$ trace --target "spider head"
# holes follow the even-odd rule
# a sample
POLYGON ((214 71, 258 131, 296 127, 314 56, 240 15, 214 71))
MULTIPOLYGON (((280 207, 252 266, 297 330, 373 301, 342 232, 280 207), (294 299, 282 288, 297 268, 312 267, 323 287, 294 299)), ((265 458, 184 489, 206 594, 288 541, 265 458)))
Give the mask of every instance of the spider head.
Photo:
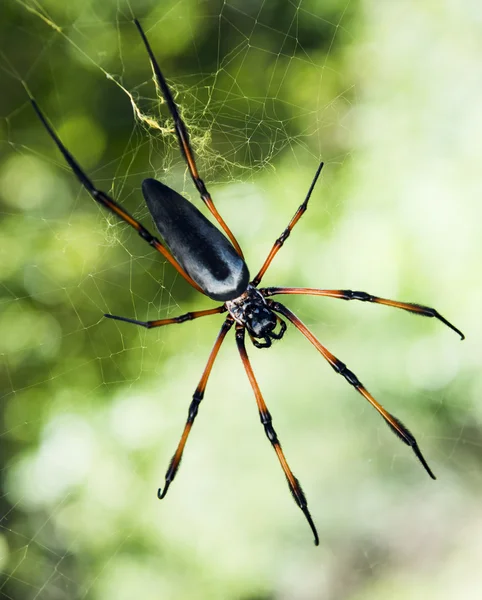
POLYGON ((270 337, 270 333, 275 329, 277 323, 277 319, 275 314, 269 307, 257 305, 250 306, 246 311, 245 316, 246 327, 253 337, 258 338, 270 337))
POLYGON ((278 340, 282 338, 286 330, 286 324, 273 310, 262 294, 254 286, 249 285, 245 293, 239 297, 225 302, 225 307, 236 322, 246 328, 254 346, 259 348, 270 347, 273 340, 278 340), (279 323, 279 331, 274 331, 279 323), (258 342, 257 339, 262 339, 264 342, 258 342))

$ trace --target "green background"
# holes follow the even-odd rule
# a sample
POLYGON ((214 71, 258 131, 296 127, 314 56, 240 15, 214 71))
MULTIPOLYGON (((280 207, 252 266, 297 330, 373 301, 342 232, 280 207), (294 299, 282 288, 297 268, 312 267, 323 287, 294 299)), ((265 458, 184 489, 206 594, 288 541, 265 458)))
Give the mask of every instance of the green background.
POLYGON ((348 365, 380 402, 410 427, 439 480, 431 482, 408 448, 396 439, 379 417, 293 328, 269 352, 247 347, 289 463, 303 485, 322 543, 315 549, 307 524, 291 499, 281 471, 260 424, 252 394, 230 334, 219 355, 177 477, 162 504, 156 497, 221 320, 218 316, 151 331, 103 319, 105 312, 145 319, 160 318, 214 305, 193 290, 129 228, 97 207, 65 165, 30 107, 22 82, 28 86, 66 144, 96 183, 151 228, 140 190, 142 178, 155 176, 200 205, 179 153, 167 111, 158 96, 127 2, 5 1, 0 8, 0 303, 1 414, 0 597, 20 599, 126 599, 354 600, 479 598, 482 585, 481 439, 481 265, 482 9, 470 0, 433 2, 320 0, 132 2, 190 128, 199 168, 219 209, 243 247, 253 275, 302 200, 321 158, 327 163, 308 210, 266 275, 264 284, 363 290, 377 295, 434 306, 468 335, 463 343, 442 324, 389 308, 318 298, 283 298, 329 349, 348 365))

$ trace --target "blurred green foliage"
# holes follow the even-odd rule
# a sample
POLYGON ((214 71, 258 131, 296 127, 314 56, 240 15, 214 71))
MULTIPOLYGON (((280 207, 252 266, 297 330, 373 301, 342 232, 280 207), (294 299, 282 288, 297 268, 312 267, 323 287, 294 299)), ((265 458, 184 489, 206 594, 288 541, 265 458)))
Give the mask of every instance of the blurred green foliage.
POLYGON ((433 305, 469 335, 463 346, 440 324, 377 307, 295 297, 287 302, 334 353, 348 364, 379 400, 411 427, 440 481, 429 482, 411 454, 295 331, 268 353, 247 348, 289 461, 304 486, 323 544, 314 550, 307 527, 292 501, 257 417, 254 401, 230 336, 220 354, 176 480, 162 504, 155 498, 221 319, 215 317, 151 332, 102 319, 105 312, 140 318, 161 318, 213 305, 188 286, 130 230, 97 207, 65 165, 30 106, 22 82, 28 86, 66 144, 99 187, 113 194, 131 213, 151 226, 139 189, 144 177, 155 176, 199 204, 178 149, 169 116, 158 95, 127 2, 6 1, 0 21, 0 190, 1 310, 0 314, 2 491, 0 509, 1 594, 6 598, 274 599, 455 598, 476 598, 481 582, 475 567, 481 482, 480 403, 480 232, 480 82, 477 77, 481 35, 469 1, 434 4, 310 0, 302 3, 181 0, 174 2, 131 1, 188 123, 200 168, 219 209, 238 237, 254 272, 304 196, 320 158, 328 163, 309 209, 266 276, 266 284, 361 289, 376 294, 433 305))

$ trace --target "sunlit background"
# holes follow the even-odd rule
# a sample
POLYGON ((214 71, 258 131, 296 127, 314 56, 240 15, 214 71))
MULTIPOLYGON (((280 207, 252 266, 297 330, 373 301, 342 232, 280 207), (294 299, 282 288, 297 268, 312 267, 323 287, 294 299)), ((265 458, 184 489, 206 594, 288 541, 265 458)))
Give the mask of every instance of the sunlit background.
POLYGON ((230 333, 218 357, 177 477, 162 503, 155 497, 184 425, 189 403, 223 318, 219 316, 150 331, 102 318, 105 312, 146 320, 210 307, 214 304, 191 288, 127 226, 97 207, 68 169, 31 108, 23 85, 27 85, 66 144, 96 183, 151 228, 140 188, 143 179, 154 175, 201 206, 181 158, 169 115, 159 97, 127 1, 5 0, 0 10, 0 282, 1 427, 0 599, 314 600, 475 599, 482 596, 482 402, 481 354, 482 186, 482 6, 472 0, 381 2, 370 0, 133 1, 130 6, 142 23, 189 126, 200 169, 222 215, 239 238, 253 276, 304 197, 321 158, 327 163, 308 210, 266 275, 264 284, 362 290, 385 297, 432 305, 468 335, 464 342, 439 322, 380 306, 322 298, 283 297, 322 342, 354 371, 375 397, 411 429, 438 479, 430 480, 408 447, 397 439, 374 411, 293 327, 270 351, 247 348, 290 465, 303 486, 322 541, 317 549, 301 512, 293 502, 277 460, 259 422, 255 401, 230 333))

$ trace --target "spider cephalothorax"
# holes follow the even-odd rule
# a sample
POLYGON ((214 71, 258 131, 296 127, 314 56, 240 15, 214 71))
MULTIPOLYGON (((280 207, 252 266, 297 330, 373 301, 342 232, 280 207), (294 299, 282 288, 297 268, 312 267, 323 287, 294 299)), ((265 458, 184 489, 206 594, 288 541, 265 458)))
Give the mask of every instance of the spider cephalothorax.
POLYGON ((225 303, 226 309, 236 322, 246 328, 254 345, 259 348, 270 347, 273 339, 278 340, 282 338, 286 330, 286 324, 269 306, 261 291, 249 283, 249 285, 245 292, 240 296, 225 303), (279 322, 280 328, 278 332, 274 331, 279 322), (264 343, 259 342, 256 338, 262 339, 264 343))
POLYGON ((191 312, 175 317, 149 321, 144 321, 107 314, 109 318, 151 328, 179 323, 210 315, 228 312, 209 356, 206 366, 192 399, 183 433, 165 476, 164 488, 158 490, 159 499, 164 497, 178 470, 186 442, 201 403, 210 373, 220 348, 230 329, 236 324, 236 344, 255 396, 261 421, 266 434, 276 453, 295 501, 304 514, 314 534, 316 545, 320 541, 299 482, 290 469, 273 426, 271 417, 258 385, 245 348, 245 333, 246 329, 255 347, 269 347, 274 339, 282 339, 286 329, 286 322, 278 315, 282 315, 310 341, 337 373, 343 376, 378 412, 396 435, 411 448, 429 475, 436 479, 423 456, 414 437, 400 421, 381 406, 346 365, 324 347, 294 313, 281 303, 266 299, 277 294, 306 294, 383 304, 424 316, 437 318, 463 337, 462 333, 432 308, 417 304, 393 301, 359 291, 277 287, 257 288, 273 259, 307 208, 309 200, 324 163, 320 163, 304 201, 295 213, 287 227, 276 241, 255 278, 249 282, 249 272, 239 243, 216 209, 205 185, 198 173, 194 155, 190 145, 188 132, 139 22, 135 19, 135 23, 149 56, 156 80, 171 114, 182 153, 193 181, 203 201, 224 232, 213 226, 197 208, 175 191, 152 179, 145 180, 142 187, 146 203, 164 242, 153 235, 109 195, 97 189, 59 138, 43 114, 34 98, 30 96, 33 108, 75 175, 94 200, 111 211, 135 230, 152 247, 163 255, 189 284, 210 298, 225 303, 213 308, 191 312))

